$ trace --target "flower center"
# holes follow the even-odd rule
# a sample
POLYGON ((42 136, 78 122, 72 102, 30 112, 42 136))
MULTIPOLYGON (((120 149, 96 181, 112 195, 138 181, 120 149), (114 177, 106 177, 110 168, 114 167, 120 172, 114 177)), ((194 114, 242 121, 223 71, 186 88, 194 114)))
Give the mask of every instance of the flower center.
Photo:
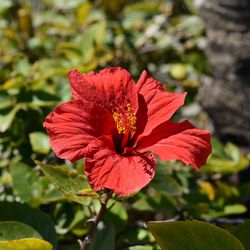
POLYGON ((133 107, 132 106, 130 101, 127 97, 123 96, 121 96, 117 101, 113 101, 111 104, 112 108, 113 118, 116 124, 117 129, 119 134, 127 134, 131 131, 135 131, 136 129, 136 125, 135 127, 136 121, 136 114, 133 107))

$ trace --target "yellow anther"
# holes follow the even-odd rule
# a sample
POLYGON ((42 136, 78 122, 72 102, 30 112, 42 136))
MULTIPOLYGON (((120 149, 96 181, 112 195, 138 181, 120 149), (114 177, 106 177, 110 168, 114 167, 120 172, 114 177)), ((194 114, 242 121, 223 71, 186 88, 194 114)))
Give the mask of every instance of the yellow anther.
POLYGON ((136 126, 134 126, 136 123, 136 114, 130 103, 127 103, 127 105, 122 107, 118 106, 114 111, 116 112, 113 112, 113 118, 116 123, 116 126, 119 134, 125 134, 129 132, 130 131, 134 131, 136 130, 136 126))

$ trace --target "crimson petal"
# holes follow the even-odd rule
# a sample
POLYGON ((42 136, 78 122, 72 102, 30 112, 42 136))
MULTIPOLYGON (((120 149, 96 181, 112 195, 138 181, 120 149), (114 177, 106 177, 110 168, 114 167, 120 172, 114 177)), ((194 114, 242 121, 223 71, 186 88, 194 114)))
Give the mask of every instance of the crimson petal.
POLYGON ((89 182, 94 190, 98 191, 102 189, 107 188, 111 190, 115 193, 120 196, 127 196, 132 194, 138 191, 145 186, 150 182, 154 175, 156 165, 156 161, 152 154, 147 155, 141 154, 133 156, 128 156, 124 157, 116 152, 112 138, 109 136, 104 136, 93 141, 88 145, 87 150, 85 154, 85 173, 87 176, 89 182))
POLYGON ((84 157, 85 150, 87 145, 94 139, 99 136, 107 134, 111 134, 111 131, 116 128, 111 114, 99 105, 94 103, 81 100, 73 100, 73 101, 62 104, 57 107, 54 112, 50 113, 45 120, 44 124, 42 125, 46 128, 49 135, 50 141, 51 146, 58 157, 69 160, 74 162, 79 159, 84 157))
POLYGON ((165 160, 181 160, 184 164, 193 166, 195 169, 199 169, 203 165, 205 164, 208 157, 211 152, 210 135, 208 131, 195 128, 192 124, 187 121, 184 121, 180 123, 175 123, 168 121, 154 129, 150 135, 143 137, 138 141, 137 146, 137 150, 140 152, 144 152, 149 151, 154 153, 158 155, 160 159, 165 160))
POLYGON ((87 74, 83 74, 79 73, 76 69, 71 70, 68 75, 71 85, 72 95, 74 99, 82 99, 96 102, 104 106, 109 110, 113 109, 112 108, 112 102, 120 100, 125 97, 129 99, 135 110, 137 110, 138 103, 137 102, 137 91, 135 83, 132 77, 129 72, 122 68, 118 67, 111 67, 103 70, 98 73, 94 72, 91 72, 87 74))
POLYGON ((170 119, 177 109, 184 104, 186 93, 178 94, 180 93, 171 93, 165 91, 162 84, 154 79, 148 75, 146 71, 143 71, 137 83, 137 87, 138 91, 141 96, 139 105, 143 106, 144 104, 145 108, 139 109, 137 115, 137 126, 139 131, 144 135, 140 135, 138 139, 142 136, 149 135, 154 128, 166 121, 170 119), (147 117, 147 122, 145 122, 145 117, 147 117))

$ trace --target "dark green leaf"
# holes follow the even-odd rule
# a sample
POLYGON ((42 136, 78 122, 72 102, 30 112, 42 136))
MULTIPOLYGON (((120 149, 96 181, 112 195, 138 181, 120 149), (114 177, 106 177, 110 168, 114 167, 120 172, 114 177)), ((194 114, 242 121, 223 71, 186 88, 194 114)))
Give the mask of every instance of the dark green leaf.
POLYGON ((115 237, 114 230, 112 226, 113 225, 109 225, 107 226, 106 226, 102 229, 98 231, 95 235, 93 243, 91 246, 90 250, 115 250, 115 237))
POLYGON ((149 229, 153 234, 159 244, 163 250, 219 250, 223 249, 230 250, 243 250, 245 249, 239 240, 227 231, 223 229, 213 225, 206 222, 192 221, 188 221, 184 222, 148 222, 147 224, 149 229))
POLYGON ((250 248, 250 239, 249 235, 250 229, 250 220, 249 220, 236 227, 236 228, 233 232, 232 231, 233 235, 239 239, 245 248, 247 250, 249 250, 250 248))
POLYGON ((55 248, 56 246, 57 238, 55 230, 53 223, 49 217, 44 213, 37 209, 29 207, 28 205, 12 202, 13 203, 5 202, 0 202, 0 221, 5 221, 12 220, 21 222, 30 226, 35 230, 42 236, 44 240, 49 241, 55 248))

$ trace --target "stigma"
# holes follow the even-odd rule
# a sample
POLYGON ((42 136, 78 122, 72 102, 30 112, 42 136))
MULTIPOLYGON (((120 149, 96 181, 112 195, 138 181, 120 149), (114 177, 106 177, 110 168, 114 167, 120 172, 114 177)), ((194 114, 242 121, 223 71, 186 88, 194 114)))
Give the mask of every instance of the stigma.
POLYGON ((134 109, 129 99, 124 96, 121 96, 117 101, 113 101, 111 105, 112 107, 113 118, 116 124, 116 127, 119 134, 127 134, 130 132, 134 132, 136 129, 136 114, 134 109))

